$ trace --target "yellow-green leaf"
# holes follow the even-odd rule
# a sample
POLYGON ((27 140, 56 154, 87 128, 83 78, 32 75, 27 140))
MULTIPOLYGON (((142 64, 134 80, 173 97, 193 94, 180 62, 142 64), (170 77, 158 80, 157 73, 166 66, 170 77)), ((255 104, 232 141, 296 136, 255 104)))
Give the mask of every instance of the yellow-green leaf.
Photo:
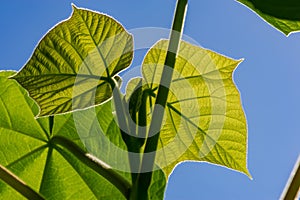
MULTIPOLYGON (((175 166, 184 161, 204 161, 230 168, 246 174, 250 176, 247 167, 247 125, 241 102, 239 93, 233 81, 232 76, 234 70, 242 60, 234 60, 218 54, 209 50, 194 46, 186 42, 181 42, 177 58, 170 88, 163 125, 160 133, 159 144, 156 154, 156 164, 169 176, 175 166)), ((128 93, 126 98, 128 101, 130 95, 134 93, 136 83, 146 82, 147 87, 151 88, 151 93, 156 94, 156 89, 160 81, 166 55, 166 51, 168 42, 163 40, 150 49, 143 62, 143 81, 134 79, 129 85, 127 89, 128 93)), ((148 117, 151 116, 152 108, 155 101, 154 95, 148 95, 147 108, 148 117)))
POLYGON ((111 81, 116 74, 130 65, 133 55, 133 40, 131 35, 115 20, 107 15, 83 9, 79 9, 74 6, 72 15, 69 19, 60 23, 47 33, 35 49, 32 56, 27 63, 17 75, 13 76, 29 93, 32 98, 37 102, 41 110, 38 116, 52 115, 89 107, 103 102, 110 98, 112 94, 111 81))

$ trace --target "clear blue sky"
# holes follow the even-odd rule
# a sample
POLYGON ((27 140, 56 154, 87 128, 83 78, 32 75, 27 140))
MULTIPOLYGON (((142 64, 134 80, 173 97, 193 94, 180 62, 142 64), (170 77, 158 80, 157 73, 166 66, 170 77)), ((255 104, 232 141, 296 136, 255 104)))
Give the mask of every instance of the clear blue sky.
MULTIPOLYGON (((287 38, 281 33, 274 29, 249 10, 233 0, 190 0, 188 13, 184 33, 191 37, 204 47, 237 59, 242 58, 246 59, 235 72, 234 79, 241 93, 244 108, 247 116, 249 132, 248 163, 249 169, 254 179, 250 180, 244 175, 224 168, 204 163, 188 163, 182 164, 176 168, 169 181, 165 200, 200 199, 217 200, 221 199, 240 200, 256 199, 261 200, 269 200, 278 199, 284 187, 300 151, 300 125, 300 77, 300 34, 293 34, 287 38)), ((1 0, 0 5, 0 70, 7 69, 19 70, 26 62, 41 37, 55 24, 69 16, 71 12, 71 1, 79 7, 83 7, 110 14, 119 21, 128 29, 144 27, 157 27, 170 28, 176 0, 153 0, 149 1, 141 0, 78 0, 74 1, 60 0, 29 0, 25 1, 7 0, 1 0)))

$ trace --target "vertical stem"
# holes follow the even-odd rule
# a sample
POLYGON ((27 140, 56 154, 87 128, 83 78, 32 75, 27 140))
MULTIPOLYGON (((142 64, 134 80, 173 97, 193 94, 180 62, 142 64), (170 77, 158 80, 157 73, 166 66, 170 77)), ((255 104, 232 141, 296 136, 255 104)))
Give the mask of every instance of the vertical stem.
POLYGON ((122 136, 122 138, 126 145, 128 149, 128 156, 131 172, 132 183, 134 183, 137 178, 138 174, 137 173, 136 174, 137 168, 140 164, 140 158, 137 156, 131 156, 130 153, 131 152, 135 153, 139 153, 140 149, 140 147, 136 142, 136 138, 135 138, 130 135, 131 134, 130 130, 131 131, 128 123, 127 118, 128 117, 125 111, 124 99, 123 101, 122 96, 122 95, 118 86, 118 83, 113 80, 112 79, 111 86, 113 89, 113 95, 116 112, 117 118, 119 124, 119 128, 122 136))
POLYGON ((147 132, 145 127, 147 126, 147 101, 148 95, 145 91, 142 95, 142 99, 141 106, 138 113, 138 136, 143 142, 141 142, 141 145, 143 145, 143 143, 145 139, 147 132))
POLYGON ((13 188, 25 197, 29 199, 36 200, 43 200, 44 198, 42 196, 27 185, 15 175, 9 171, 1 165, 0 166, 0 179, 2 180, 13 188))
POLYGON ((159 87, 152 118, 149 131, 149 136, 147 140, 144 152, 145 153, 153 152, 152 156, 143 156, 141 169, 137 181, 133 187, 134 192, 138 194, 132 199, 145 200, 149 199, 148 190, 150 186, 152 175, 152 171, 144 173, 142 172, 150 171, 146 169, 153 169, 154 167, 155 156, 156 156, 154 152, 157 148, 160 132, 156 133, 155 130, 160 130, 164 114, 164 109, 160 108, 165 108, 169 91, 169 86, 170 86, 174 68, 177 54, 179 47, 181 37, 184 24, 185 16, 187 8, 187 0, 178 0, 177 3, 175 14, 173 22, 172 30, 169 43, 168 50, 165 62, 165 67, 163 71, 159 87))

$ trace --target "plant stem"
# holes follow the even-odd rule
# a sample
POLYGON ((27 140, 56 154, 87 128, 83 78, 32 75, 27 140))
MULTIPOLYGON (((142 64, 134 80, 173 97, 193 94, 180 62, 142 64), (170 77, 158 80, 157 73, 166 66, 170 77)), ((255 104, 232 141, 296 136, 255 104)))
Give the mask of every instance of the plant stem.
POLYGON ((87 154, 73 142, 63 137, 59 136, 55 136, 51 139, 51 143, 55 145, 60 145, 64 147, 78 159, 87 166, 92 169, 103 177, 117 188, 125 197, 126 198, 128 198, 131 186, 131 184, 119 174, 116 172, 108 165, 96 158, 89 154, 87 154))
POLYGON ((4 181, 5 183, 9 185, 21 194, 28 199, 37 200, 44 200, 44 198, 42 196, 27 185, 15 175, 1 165, 0 166, 0 179, 4 181))
POLYGON ((140 174, 139 174, 137 182, 137 187, 133 186, 133 190, 137 190, 137 195, 136 199, 140 200, 144 200, 149 199, 148 194, 148 190, 150 186, 152 175, 152 171, 144 173, 142 172, 148 171, 149 167, 154 168, 155 156, 156 156, 154 152, 156 151, 159 138, 161 132, 154 133, 155 130, 160 130, 164 114, 164 109, 159 108, 165 108, 166 104, 173 73, 173 70, 175 65, 177 53, 178 51, 184 23, 188 0, 178 0, 177 3, 169 44, 165 62, 165 67, 162 74, 156 100, 152 118, 149 131, 149 136, 147 140, 144 152, 145 153, 153 152, 152 156, 143 156, 140 174))
POLYGON ((284 200, 293 200, 297 198, 297 195, 300 195, 300 154, 293 170, 291 174, 291 176, 282 195, 281 199, 284 200))
POLYGON ((130 128, 127 119, 129 117, 125 110, 124 100, 122 99, 122 95, 119 88, 118 84, 116 81, 112 80, 111 86, 113 89, 113 98, 115 106, 118 123, 122 138, 126 145, 128 150, 128 156, 131 173, 132 185, 136 180, 138 175, 136 172, 138 169, 140 165, 140 157, 138 156, 132 156, 129 152, 136 153, 140 153, 140 145, 137 144, 137 139, 131 135, 135 135, 130 128))

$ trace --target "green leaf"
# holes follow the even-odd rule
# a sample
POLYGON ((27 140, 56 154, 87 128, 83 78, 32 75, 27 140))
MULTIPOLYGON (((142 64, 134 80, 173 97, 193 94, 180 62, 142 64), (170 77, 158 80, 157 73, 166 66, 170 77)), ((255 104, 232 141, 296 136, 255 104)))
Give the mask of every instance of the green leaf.
MULTIPOLYGON (((223 166, 242 172, 250 176, 248 171, 246 162, 247 156, 247 126, 246 121, 242 107, 239 93, 232 79, 232 74, 234 70, 241 61, 239 60, 233 60, 208 50, 197 47, 185 42, 181 42, 180 49, 177 57, 165 114, 163 126, 160 132, 159 144, 156 154, 156 164, 169 176, 175 166, 184 161, 204 161, 223 166)), ((159 42, 150 49, 144 60, 142 69, 144 80, 140 81, 134 80, 128 84, 126 98, 129 103, 131 98, 136 102, 136 95, 138 90, 137 83, 145 82, 146 86, 139 86, 145 88, 150 88, 152 93, 157 93, 156 89, 160 81, 166 55, 168 42, 164 40, 159 42)), ((156 98, 149 94, 147 102, 148 107, 147 109, 148 117, 151 117, 152 108, 156 98)))
MULTIPOLYGON (((26 91, 19 86, 16 82, 7 78, 14 73, 11 72, 0 72, 0 89, 1 93, 0 98, 0 147, 1 151, 0 156, 0 164, 6 167, 24 181, 36 191, 38 191, 47 199, 124 199, 121 193, 115 187, 102 177, 83 163, 67 149, 63 146, 51 143, 51 138, 59 135, 74 141, 78 143, 83 148, 72 122, 72 115, 64 116, 56 116, 52 133, 50 133, 48 118, 40 118, 36 120, 34 117, 38 111, 38 107, 27 95, 26 91)), ((0 199, 24 199, 17 192, 0 181, 0 199)))
POLYGON ((300 2, 297 0, 274 0, 270 1, 264 0, 239 0, 237 1, 245 5, 255 12, 261 17, 273 26, 284 33, 284 34, 288 35, 293 32, 300 31, 300 2))
POLYGON ((133 41, 132 37, 121 25, 112 18, 106 15, 82 9, 79 9, 74 6, 72 16, 67 20, 60 23, 47 33, 37 46, 32 56, 27 63, 18 74, 12 77, 20 83, 24 88, 28 90, 29 94, 38 104, 41 109, 39 116, 44 116, 67 112, 79 109, 83 109, 103 102, 112 97, 111 80, 119 72, 129 66, 133 57, 133 41))
POLYGON ((278 0, 267 1, 265 0, 247 0, 250 2, 258 9, 262 11, 262 12, 278 18, 292 20, 300 20, 300 2, 297 0, 284 0, 286 1, 278 0))
MULTIPOLYGON (((121 160, 126 165, 128 161, 116 154, 117 152, 107 150, 101 152, 105 147, 113 144, 126 151, 126 146, 121 138, 119 130, 115 122, 110 101, 102 105, 92 108, 63 115, 54 116, 54 126, 51 133, 49 123, 49 117, 35 119, 34 116, 39 112, 38 107, 31 98, 29 98, 26 91, 13 80, 7 79, 16 72, 2 71, 0 76, 0 120, 0 165, 4 166, 14 173, 28 185, 36 191, 41 193, 47 199, 125 199, 121 192, 108 181, 93 170, 65 145, 54 142, 54 138, 63 137, 76 144, 83 151, 87 153, 87 149, 94 150, 95 155, 100 157, 93 157, 94 159, 109 158, 115 158, 121 160), (107 140, 98 135, 103 133, 107 140), (95 129, 95 125, 99 125, 100 130, 95 129), (93 112, 93 116, 88 114, 93 112)), ((158 170, 155 174, 151 186, 152 199, 162 199, 164 194, 165 184, 165 178, 162 171, 158 170)), ((0 180, 0 199, 25 199, 18 192, 4 183, 0 180)), ((130 183, 130 176, 127 172, 115 171, 119 174, 130 183)))

